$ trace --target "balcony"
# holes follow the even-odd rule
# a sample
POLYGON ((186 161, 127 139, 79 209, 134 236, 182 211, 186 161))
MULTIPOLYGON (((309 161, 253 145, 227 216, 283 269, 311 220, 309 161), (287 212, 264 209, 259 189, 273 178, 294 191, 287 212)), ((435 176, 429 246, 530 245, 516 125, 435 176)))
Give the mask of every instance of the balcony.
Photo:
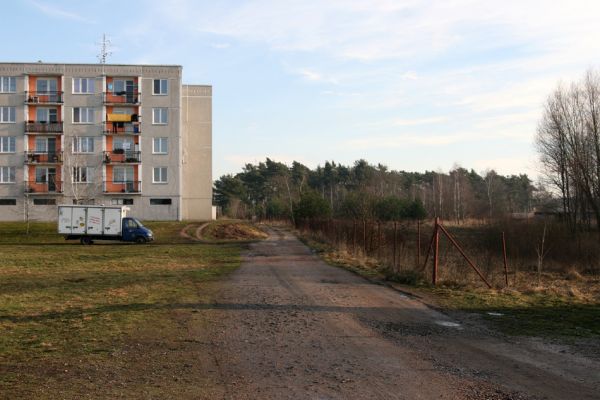
POLYGON ((33 165, 38 164, 59 164, 63 162, 63 151, 38 152, 40 151, 25 151, 25 164, 29 164, 33 165))
POLYGON ((141 124, 138 122, 129 122, 111 121, 107 121, 103 123, 103 134, 115 134, 138 135, 141 133, 141 124))
POLYGON ((49 180, 37 182, 38 181, 25 181, 25 192, 29 194, 60 194, 63 192, 63 188, 62 181, 58 181, 53 179, 49 179, 49 180))
POLYGON ((103 100, 104 104, 111 105, 139 105, 141 101, 141 95, 136 88, 133 92, 129 91, 113 92, 103 92, 103 100))
POLYGON ((141 181, 128 181, 118 182, 108 181, 104 181, 103 190, 104 194, 121 194, 125 193, 130 194, 141 194, 141 181))
POLYGON ((45 91, 43 92, 29 91, 25 92, 26 96, 25 104, 63 104, 63 91, 45 91))
POLYGON ((103 162, 106 164, 136 164, 141 163, 141 151, 133 151, 120 149, 116 149, 112 151, 103 151, 103 162))
POLYGON ((28 121, 25 126, 25 132, 28 133, 54 134, 63 134, 63 122, 40 122, 28 121))

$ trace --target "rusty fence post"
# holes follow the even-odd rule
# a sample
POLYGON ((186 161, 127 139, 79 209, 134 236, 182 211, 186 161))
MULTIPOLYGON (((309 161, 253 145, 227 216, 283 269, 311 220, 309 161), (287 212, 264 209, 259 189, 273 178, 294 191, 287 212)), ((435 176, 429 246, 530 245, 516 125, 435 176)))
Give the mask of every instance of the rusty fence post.
POLYGON ((439 217, 436 217, 435 220, 434 236, 433 255, 433 261, 432 282, 435 286, 437 282, 438 273, 439 251, 439 217))
POLYGON ((364 254, 366 257, 367 253, 367 224, 366 219, 367 218, 363 219, 363 248, 364 254))
POLYGON ((381 260, 381 247, 382 243, 381 232, 381 221, 378 221, 377 224, 377 232, 378 230, 377 237, 377 257, 380 262, 381 260))
POLYGON ((356 220, 353 220, 353 243, 352 241, 353 254, 356 254, 356 250, 357 232, 357 224, 356 220))
POLYGON ((470 259, 456 241, 444 227, 441 223, 438 227, 445 235, 459 252, 467 262, 475 271, 487 286, 491 289, 492 287, 491 285, 476 266, 470 259))
POLYGON ((397 251, 397 221, 394 221, 393 240, 393 270, 396 271, 397 265, 396 255, 397 251))
POLYGON ((503 256, 504 270, 506 287, 509 287, 508 274, 507 260, 506 247, 505 234, 506 233, 502 232, 502 238, 503 256))
POLYGON ((421 265, 420 264, 421 252, 421 229, 420 220, 417 220, 417 266, 421 265))

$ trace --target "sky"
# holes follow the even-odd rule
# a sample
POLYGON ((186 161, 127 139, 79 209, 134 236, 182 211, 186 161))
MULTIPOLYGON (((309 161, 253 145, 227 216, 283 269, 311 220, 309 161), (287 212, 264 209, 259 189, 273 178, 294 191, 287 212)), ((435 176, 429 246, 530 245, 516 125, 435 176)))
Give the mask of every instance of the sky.
POLYGON ((182 64, 184 83, 213 85, 213 177, 239 172, 244 165, 269 158, 289 164, 295 159, 313 168, 327 160, 348 165, 361 158, 392 169, 409 171, 448 170, 457 165, 480 172, 491 168, 502 174, 526 173, 535 178, 540 172, 534 142, 536 127, 542 115, 544 101, 559 83, 567 84, 581 78, 589 68, 600 69, 600 1, 567 1, 375 0, 361 1, 343 0, 254 0, 64 1, 26 0, 2 3, 2 61, 96 63, 102 34, 106 34, 112 42, 108 63, 182 64))

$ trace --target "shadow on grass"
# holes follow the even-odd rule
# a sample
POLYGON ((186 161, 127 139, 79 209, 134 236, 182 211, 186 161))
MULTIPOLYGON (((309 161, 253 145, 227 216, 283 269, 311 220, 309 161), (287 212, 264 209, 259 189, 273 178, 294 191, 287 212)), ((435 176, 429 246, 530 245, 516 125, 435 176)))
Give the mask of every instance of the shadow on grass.
POLYGON ((414 314, 426 321, 433 323, 428 312, 417 309, 413 309, 389 307, 332 306, 318 305, 286 304, 251 303, 158 303, 135 303, 108 305, 82 309, 82 308, 71 309, 64 311, 22 316, 0 315, 0 321, 9 321, 14 323, 77 319, 87 316, 91 316, 106 313, 131 312, 166 310, 218 310, 241 311, 282 311, 344 313, 360 314, 376 316, 378 312, 380 316, 399 316, 408 312, 413 316, 412 321, 414 325, 414 314))
POLYGON ((466 309, 462 311, 481 313, 489 323, 490 322, 506 334, 516 335, 558 337, 560 336, 581 337, 600 336, 600 304, 578 304, 576 305, 535 306, 523 307, 499 307, 479 309, 466 309))

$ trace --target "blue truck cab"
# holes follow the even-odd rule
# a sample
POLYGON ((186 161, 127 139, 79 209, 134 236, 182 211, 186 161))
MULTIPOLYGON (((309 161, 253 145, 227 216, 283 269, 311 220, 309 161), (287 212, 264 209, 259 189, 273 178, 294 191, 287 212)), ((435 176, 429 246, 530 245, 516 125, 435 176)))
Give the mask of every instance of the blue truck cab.
POLYGON ((146 243, 154 240, 153 232, 142 224, 138 219, 134 218, 127 217, 122 219, 122 235, 121 240, 127 242, 146 243))

